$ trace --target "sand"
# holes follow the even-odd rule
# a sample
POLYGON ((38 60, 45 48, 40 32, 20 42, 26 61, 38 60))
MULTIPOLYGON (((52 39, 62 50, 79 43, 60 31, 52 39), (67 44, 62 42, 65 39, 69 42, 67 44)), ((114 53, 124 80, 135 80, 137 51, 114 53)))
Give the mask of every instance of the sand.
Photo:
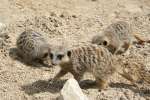
MULTIPOLYGON (((55 45, 58 44, 66 44, 67 48, 69 48, 84 44, 88 44, 93 36, 100 33, 106 27, 113 22, 119 20, 123 20, 128 22, 132 25, 134 32, 139 33, 146 38, 150 37, 150 0, 0 0, 0 23, 7 25, 0 29, 2 29, 0 36, 0 42, 1 40, 0 49, 0 100, 55 100, 59 96, 59 92, 63 86, 65 80, 73 76, 70 74, 66 75, 59 81, 52 84, 48 82, 48 79, 53 78, 58 71, 59 71, 59 67, 45 68, 47 67, 40 67, 40 68, 27 65, 20 61, 16 59, 17 57, 15 53, 16 41, 18 35, 26 29, 32 29, 39 32, 43 34, 50 43, 55 45)), ((98 89, 90 88, 82 90, 88 96, 89 100, 150 100, 150 94, 149 90, 138 91, 131 86, 130 86, 128 81, 117 75, 112 78, 112 83, 108 89, 109 90, 99 92, 98 89)), ((138 46, 134 45, 130 51, 140 52, 147 60, 150 60, 150 44, 146 43, 142 46, 138 46)), ((93 79, 92 75, 86 74, 84 78, 93 79)))

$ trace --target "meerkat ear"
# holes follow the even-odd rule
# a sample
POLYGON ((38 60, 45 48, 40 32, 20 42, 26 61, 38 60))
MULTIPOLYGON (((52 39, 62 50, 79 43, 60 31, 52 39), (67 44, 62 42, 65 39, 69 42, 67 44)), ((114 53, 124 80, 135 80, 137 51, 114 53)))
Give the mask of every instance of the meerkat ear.
POLYGON ((108 37, 104 37, 103 40, 102 45, 107 46, 109 45, 109 41, 108 37))
POLYGON ((71 57, 69 56, 71 56, 71 51, 67 51, 67 56, 71 57))
POLYGON ((105 46, 109 45, 108 44, 108 43, 105 39, 103 42, 104 47, 105 46))
POLYGON ((92 41, 90 42, 94 44, 97 39, 97 36, 93 36, 92 40, 90 40, 92 41))

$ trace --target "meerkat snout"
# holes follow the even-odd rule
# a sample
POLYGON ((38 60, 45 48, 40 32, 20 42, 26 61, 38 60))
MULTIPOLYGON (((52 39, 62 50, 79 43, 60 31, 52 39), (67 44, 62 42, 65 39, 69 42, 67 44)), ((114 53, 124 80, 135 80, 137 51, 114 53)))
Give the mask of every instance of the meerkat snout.
POLYGON ((61 64, 69 62, 69 58, 71 54, 72 53, 68 50, 64 50, 64 48, 63 47, 55 46, 51 51, 50 56, 50 60, 51 58, 52 65, 61 65, 61 64))

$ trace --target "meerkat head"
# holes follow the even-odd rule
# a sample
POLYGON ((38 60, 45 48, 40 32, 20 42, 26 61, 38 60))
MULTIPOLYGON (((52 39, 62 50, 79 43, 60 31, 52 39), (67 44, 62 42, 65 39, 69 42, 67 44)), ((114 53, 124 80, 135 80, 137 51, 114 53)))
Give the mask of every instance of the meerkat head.
POLYGON ((42 47, 40 51, 40 55, 39 55, 41 60, 46 64, 49 65, 51 65, 50 54, 51 50, 50 45, 46 45, 42 46, 42 47))
POLYGON ((50 55, 51 60, 53 65, 60 65, 65 63, 69 63, 70 61, 71 52, 69 50, 65 50, 67 49, 61 46, 57 46, 53 48, 52 49, 50 55))
POLYGON ((102 35, 98 35, 100 36, 94 36, 92 40, 92 42, 93 44, 102 45, 106 47, 109 45, 109 41, 107 37, 102 35))

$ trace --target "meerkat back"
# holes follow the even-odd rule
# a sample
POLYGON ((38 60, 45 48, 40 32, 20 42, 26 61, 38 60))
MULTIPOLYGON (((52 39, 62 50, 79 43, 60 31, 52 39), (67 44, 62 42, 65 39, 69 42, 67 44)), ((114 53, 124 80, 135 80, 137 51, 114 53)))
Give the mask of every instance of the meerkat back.
POLYGON ((102 35, 95 36, 92 40, 92 43, 100 45, 104 45, 110 52, 114 54, 117 53, 122 53, 126 51, 129 47, 131 43, 131 35, 132 31, 130 25, 128 23, 121 21, 117 21, 119 22, 113 23, 110 25, 105 29, 104 30, 102 34, 102 35))
POLYGON ((109 33, 109 29, 114 35, 115 33, 117 37, 118 35, 119 40, 124 41, 126 41, 130 43, 131 41, 132 28, 131 27, 127 22, 122 21, 118 21, 118 22, 111 24, 106 30, 107 33, 107 29, 109 33))
POLYGON ((108 84, 107 85, 107 80, 115 71, 115 67, 111 64, 113 64, 112 54, 104 47, 100 47, 96 45, 87 45, 89 46, 84 46, 76 48, 69 50, 62 54, 61 51, 58 53, 53 55, 51 58, 53 58, 52 61, 52 63, 59 64, 61 68, 61 71, 56 75, 54 79, 57 79, 64 75, 68 72, 71 72, 76 80, 80 81, 85 72, 89 72, 95 76, 97 84, 98 85, 100 89, 106 88, 108 84), (57 55, 55 58, 54 55, 57 55))
POLYGON ((78 67, 80 67, 79 69, 81 68, 82 69, 81 67, 85 67, 89 72, 93 71, 94 67, 97 68, 97 67, 101 67, 105 66, 107 70, 108 65, 107 67, 108 63, 110 63, 112 59, 112 56, 110 52, 105 48, 101 46, 93 45, 89 45, 87 46, 83 46, 76 49, 74 49, 71 51, 71 55, 70 58, 72 62, 73 66, 76 69, 74 70, 78 70, 77 66, 78 67), (80 66, 75 65, 77 64, 80 66), (103 66, 100 66, 101 65, 103 66))
POLYGON ((26 62, 30 61, 29 62, 37 58, 42 59, 42 58, 45 54, 45 56, 47 55, 48 57, 49 47, 50 49, 49 45, 41 34, 32 30, 27 30, 22 33, 20 35, 17 40, 16 44, 18 49, 18 54, 24 58, 24 60, 28 61, 26 62))

